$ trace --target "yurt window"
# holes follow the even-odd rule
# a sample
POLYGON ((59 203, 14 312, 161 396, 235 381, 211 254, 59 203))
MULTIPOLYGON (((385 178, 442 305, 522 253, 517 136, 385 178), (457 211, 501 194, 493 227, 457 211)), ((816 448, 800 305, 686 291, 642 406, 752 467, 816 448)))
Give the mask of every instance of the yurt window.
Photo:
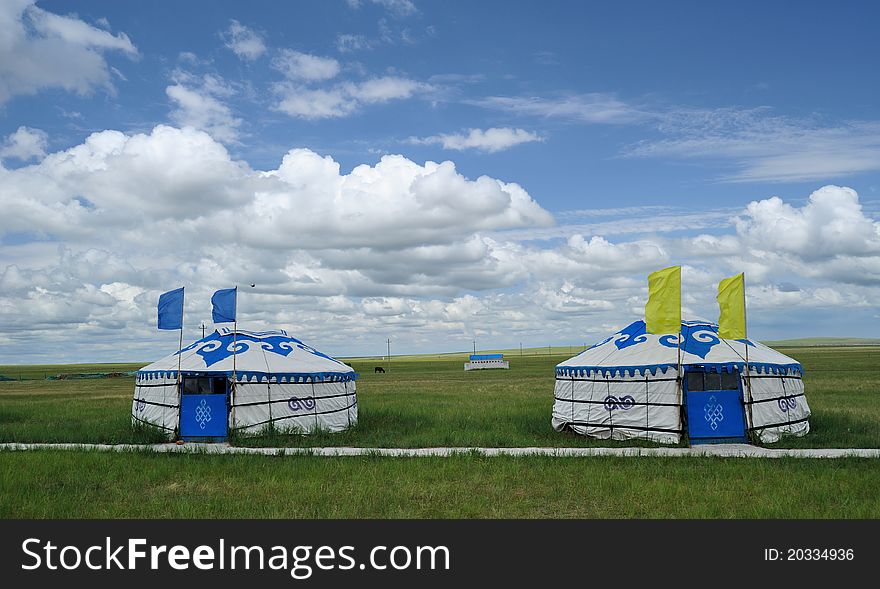
POLYGON ((689 370, 687 374, 687 387, 688 391, 708 391, 731 390, 739 390, 739 372, 729 373, 718 373, 689 370))
POLYGON ((226 394, 226 378, 206 377, 184 377, 184 394, 226 394))
POLYGON ((739 372, 728 373, 726 372, 721 374, 721 390, 735 390, 739 389, 740 383, 740 376, 739 372))

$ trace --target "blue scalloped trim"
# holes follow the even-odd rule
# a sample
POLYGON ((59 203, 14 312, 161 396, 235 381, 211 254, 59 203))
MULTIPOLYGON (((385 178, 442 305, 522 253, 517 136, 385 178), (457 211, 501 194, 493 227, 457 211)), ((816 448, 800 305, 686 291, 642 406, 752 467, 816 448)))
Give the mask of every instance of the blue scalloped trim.
MULTIPOLYGON (((236 371, 237 382, 305 383, 322 382, 338 382, 357 381, 359 374, 352 372, 284 373, 270 373, 254 371, 236 371)), ((137 382, 164 379, 177 379, 177 370, 156 370, 144 371, 137 371, 136 378, 137 382)), ((183 376, 189 375, 196 376, 218 376, 223 375, 231 377, 233 371, 181 371, 183 376)))
MULTIPOLYGON (((658 370, 664 373, 670 368, 677 369, 677 363, 664 363, 651 365, 629 366, 565 366, 556 368, 556 375, 564 377, 586 377, 594 373, 599 373, 604 378, 645 376, 649 371, 652 376, 656 376, 658 370)), ((778 364, 749 362, 748 367, 759 374, 772 374, 783 375, 791 373, 795 373, 802 376, 804 371, 800 363, 778 364)), ((709 372, 728 373, 745 370, 745 362, 728 362, 726 363, 705 363, 698 364, 709 372)))

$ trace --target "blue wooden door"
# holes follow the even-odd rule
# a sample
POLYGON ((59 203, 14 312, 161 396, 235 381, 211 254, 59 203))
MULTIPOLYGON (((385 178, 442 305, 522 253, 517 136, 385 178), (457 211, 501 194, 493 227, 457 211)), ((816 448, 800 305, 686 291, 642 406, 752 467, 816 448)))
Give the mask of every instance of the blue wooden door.
POLYGON ((714 443, 726 443, 747 442, 740 373, 714 373, 696 369, 687 371, 685 377, 685 389, 688 426, 688 433, 691 444, 714 443))
POLYGON ((182 396, 181 403, 180 437, 186 440, 205 438, 220 438, 225 439, 227 435, 227 404, 225 395, 211 394, 191 394, 182 396))
POLYGON ((226 377, 186 376, 183 381, 180 414, 180 437, 185 440, 220 441, 225 440, 227 436, 228 410, 228 385, 226 377))

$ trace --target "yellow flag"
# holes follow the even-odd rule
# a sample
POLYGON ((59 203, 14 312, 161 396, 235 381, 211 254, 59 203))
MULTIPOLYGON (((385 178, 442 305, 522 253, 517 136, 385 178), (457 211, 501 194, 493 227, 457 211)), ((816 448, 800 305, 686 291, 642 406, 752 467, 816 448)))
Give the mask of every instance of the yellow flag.
POLYGON ((646 327, 647 333, 660 334, 676 334, 681 332, 681 266, 675 266, 651 273, 648 278, 649 290, 649 297, 645 309, 646 327))
POLYGON ((719 327, 718 334, 721 339, 746 339, 746 331, 744 274, 742 273, 736 276, 725 279, 719 283, 717 299, 720 309, 719 327))

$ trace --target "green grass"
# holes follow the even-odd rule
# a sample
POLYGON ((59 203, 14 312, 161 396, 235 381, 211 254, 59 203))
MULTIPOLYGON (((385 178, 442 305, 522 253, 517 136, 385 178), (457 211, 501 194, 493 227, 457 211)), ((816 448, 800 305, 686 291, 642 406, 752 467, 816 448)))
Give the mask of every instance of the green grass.
POLYGON ((811 348, 780 348, 780 351, 801 361, 806 371, 804 378, 805 392, 812 414, 810 421, 811 433, 801 438, 785 438, 773 447, 801 448, 812 447, 828 448, 865 447, 880 448, 880 347, 815 347, 811 348))
MULTIPOLYGON (((651 445, 646 443, 621 443, 589 439, 571 434, 555 432, 550 426, 555 364, 569 356, 565 354, 510 356, 511 370, 462 371, 466 354, 393 359, 389 373, 374 374, 375 360, 351 360, 361 377, 358 382, 359 424, 351 430, 337 434, 234 439, 240 445, 404 447, 450 446, 470 447, 651 445)), ((137 443, 160 440, 154 432, 131 429, 128 419, 134 384, 133 378, 86 380, 0 382, 0 442, 48 442, 137 443)), ((880 447, 880 346, 781 349, 805 365, 805 388, 812 413, 810 434, 803 438, 786 438, 774 447, 880 447)), ((107 365, 32 367, 31 373, 108 372, 107 365)), ((9 374, 10 367, 0 366, 0 374, 9 374)))
POLYGON ((50 365, 0 365, 0 376, 13 380, 45 380, 46 378, 64 375, 69 375, 95 373, 107 373, 136 371, 149 363, 120 363, 86 364, 50 365))
POLYGON ((880 345, 880 339, 874 338, 856 338, 834 337, 815 337, 811 338, 805 338, 774 341, 766 341, 762 343, 775 348, 792 347, 838 346, 876 346, 880 345))
POLYGON ((36 452, 0 452, 0 518, 569 518, 880 518, 879 475, 876 461, 869 459, 812 460, 808 459, 614 458, 485 457, 469 455, 450 458, 327 458, 303 456, 277 457, 40 451, 36 452))
MULTIPOLYGON (((349 458, 188 455, 43 451, 19 452, 0 452, 0 518, 161 518, 166 517, 301 518, 880 518, 880 472, 876 460, 866 459, 576 458, 459 456, 451 458, 349 458)), ((374 360, 351 360, 362 376, 358 383, 360 424, 346 433, 242 439, 236 443, 257 445, 456 446, 555 446, 622 445, 554 432, 550 425, 555 363, 570 356, 567 352, 553 355, 508 355, 512 369, 463 373, 465 354, 393 360, 388 374, 373 374, 374 360)), ((134 383, 132 378, 46 381, 24 379, 0 384, 0 442, 149 442, 161 439, 151 431, 131 429, 128 419, 134 383)), ((775 447, 880 447, 880 347, 783 348, 804 364, 806 392, 813 412, 809 436, 785 440, 775 447)), ((116 371, 103 365, 21 367, 27 374, 116 371)), ((16 374, 7 367, 0 367, 0 374, 16 374)))

